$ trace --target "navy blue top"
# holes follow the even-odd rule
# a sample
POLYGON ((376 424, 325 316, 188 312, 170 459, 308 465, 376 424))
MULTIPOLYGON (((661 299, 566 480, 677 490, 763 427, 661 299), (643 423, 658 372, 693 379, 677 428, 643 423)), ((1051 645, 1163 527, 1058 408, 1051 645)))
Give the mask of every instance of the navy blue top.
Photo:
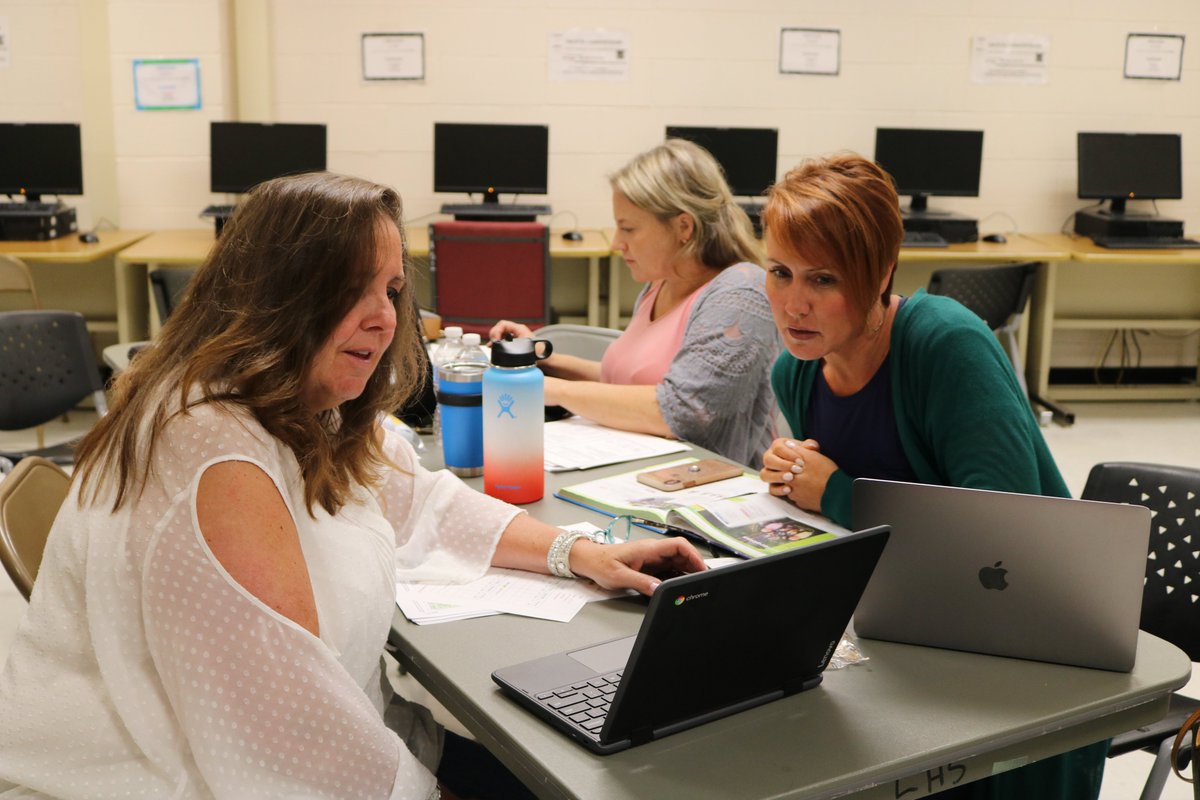
POLYGON ((889 353, 868 383, 860 391, 845 397, 836 396, 825 381, 822 370, 817 371, 812 389, 813 395, 806 427, 810 437, 819 443, 821 452, 830 458, 847 476, 917 482, 917 476, 904 453, 895 416, 893 401, 889 353))

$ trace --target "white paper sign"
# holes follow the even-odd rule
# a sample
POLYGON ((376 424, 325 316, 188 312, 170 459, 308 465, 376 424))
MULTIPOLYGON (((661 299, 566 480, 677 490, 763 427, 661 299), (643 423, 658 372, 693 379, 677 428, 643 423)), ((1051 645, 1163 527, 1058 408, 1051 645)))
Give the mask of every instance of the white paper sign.
POLYGON ((1000 84, 1035 85, 1048 83, 1048 65, 1050 45, 1050 37, 1045 35, 1027 34, 987 34, 974 36, 972 43, 971 64, 971 82, 978 84, 1000 84))
POLYGON ((363 78, 367 80, 424 80, 424 33, 367 33, 362 35, 362 60, 363 78))
POLYGON ((780 65, 780 73, 838 75, 840 67, 840 30, 828 29, 782 28, 780 40, 780 65))
POLYGON ((1180 80, 1181 76, 1184 35, 1129 34, 1126 42, 1124 77, 1140 79, 1180 80))
POLYGON ((572 29, 564 32, 551 33, 549 37, 549 54, 548 63, 549 79, 555 81, 629 81, 631 73, 630 52, 631 37, 627 32, 611 31, 600 29, 585 30, 572 29))
POLYGON ((0 69, 8 69, 11 65, 11 48, 8 17, 0 16, 0 69))
POLYGON ((139 110, 198 109, 201 105, 199 60, 195 59, 138 59, 133 62, 135 106, 139 110))

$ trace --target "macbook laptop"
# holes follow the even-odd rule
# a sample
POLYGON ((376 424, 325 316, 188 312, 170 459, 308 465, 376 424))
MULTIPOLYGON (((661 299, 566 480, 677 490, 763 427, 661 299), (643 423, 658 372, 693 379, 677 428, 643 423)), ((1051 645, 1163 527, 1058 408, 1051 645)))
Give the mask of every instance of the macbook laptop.
POLYGON ((496 670, 491 677, 513 699, 593 751, 607 755, 817 686, 889 536, 883 526, 798 549, 664 581, 652 596, 638 634, 496 670))
POLYGON ((1150 526, 1150 512, 1146 507, 859 478, 853 485, 854 525, 890 524, 894 532, 855 614, 854 631, 864 637, 1126 672, 1134 665, 1150 526))

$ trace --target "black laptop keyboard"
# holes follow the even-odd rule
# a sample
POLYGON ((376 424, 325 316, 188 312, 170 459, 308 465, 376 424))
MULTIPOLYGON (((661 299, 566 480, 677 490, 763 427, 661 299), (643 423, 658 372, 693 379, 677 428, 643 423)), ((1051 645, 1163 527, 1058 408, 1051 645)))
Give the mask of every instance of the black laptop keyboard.
POLYGON ((536 698, 540 703, 571 722, 575 723, 597 738, 600 732, 624 670, 618 670, 607 674, 538 694, 536 698))

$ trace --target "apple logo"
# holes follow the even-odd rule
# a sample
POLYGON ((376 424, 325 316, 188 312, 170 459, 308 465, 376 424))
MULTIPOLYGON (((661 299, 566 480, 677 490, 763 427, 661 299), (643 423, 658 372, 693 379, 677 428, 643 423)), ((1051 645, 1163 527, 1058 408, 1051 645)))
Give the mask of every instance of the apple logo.
POLYGON ((1008 570, 1001 567, 1002 561, 997 561, 994 566, 981 568, 978 573, 979 579, 984 588, 989 589, 1003 590, 1007 588, 1008 584, 1005 577, 1008 570))

